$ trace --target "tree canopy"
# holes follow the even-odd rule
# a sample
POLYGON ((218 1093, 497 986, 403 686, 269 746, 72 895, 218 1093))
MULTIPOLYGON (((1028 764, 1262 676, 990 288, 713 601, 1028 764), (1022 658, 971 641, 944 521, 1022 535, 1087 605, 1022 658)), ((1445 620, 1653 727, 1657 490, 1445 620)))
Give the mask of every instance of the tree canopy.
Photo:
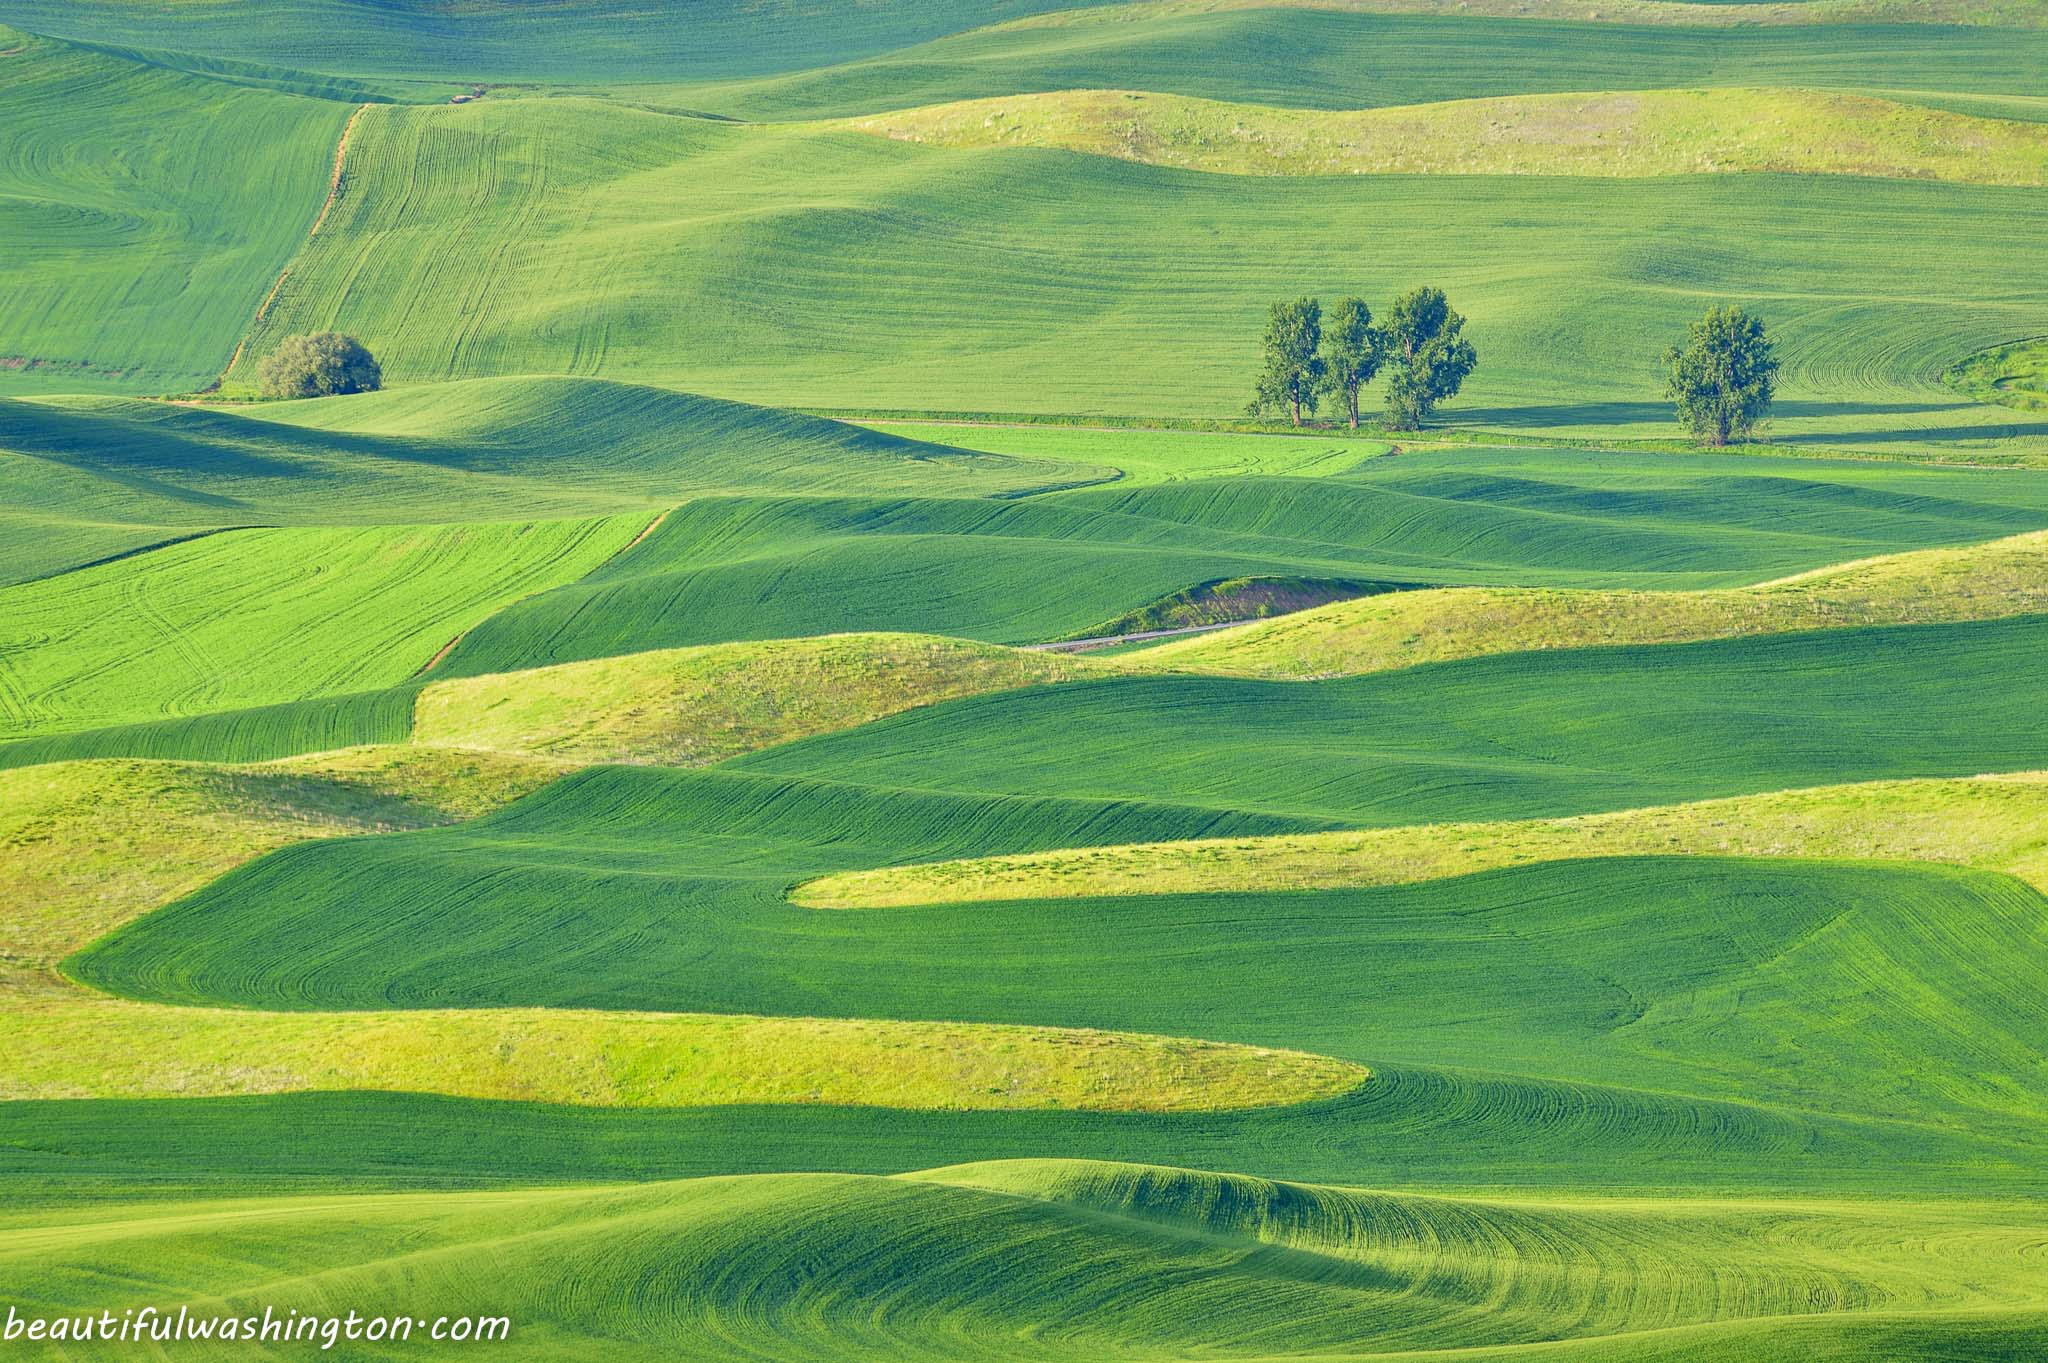
POLYGON ((1675 401, 1678 419, 1696 438, 1714 446, 1725 446, 1734 437, 1746 438, 1770 411, 1779 365, 1762 319, 1732 305, 1719 305, 1690 327, 1687 344, 1669 350, 1665 357, 1670 376, 1667 395, 1675 401))
POLYGON ((381 368, 369 351, 357 339, 334 331, 287 336, 260 364, 258 375, 260 391, 269 397, 300 398, 372 391, 381 387, 381 368))
POLYGON ((1360 423, 1360 393, 1378 372, 1384 360, 1386 337, 1374 324, 1371 309, 1362 299, 1347 296, 1333 307, 1325 337, 1327 352, 1327 384, 1343 403, 1351 428, 1356 429, 1360 423))
POLYGON ((1425 285, 1399 297, 1392 306, 1385 330, 1386 359, 1390 369, 1386 415, 1387 424, 1396 430, 1415 430, 1437 405, 1456 394, 1477 363, 1476 349, 1461 336, 1465 318, 1450 307, 1443 290, 1425 285))
POLYGON ((1252 415, 1274 410, 1289 410, 1295 425, 1302 424, 1305 414, 1314 414, 1326 380, 1328 364, 1320 352, 1322 340, 1320 303, 1311 297, 1273 304, 1262 344, 1263 368, 1256 382, 1255 395, 1245 410, 1252 415))

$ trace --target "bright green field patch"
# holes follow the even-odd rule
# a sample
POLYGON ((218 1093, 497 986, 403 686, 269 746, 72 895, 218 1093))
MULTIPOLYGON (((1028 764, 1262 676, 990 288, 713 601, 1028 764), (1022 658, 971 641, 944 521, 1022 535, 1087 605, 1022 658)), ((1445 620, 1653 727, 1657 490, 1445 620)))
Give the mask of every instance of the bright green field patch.
POLYGON ((636 516, 593 521, 347 530, 295 529, 224 532, 100 567, 0 590, 0 735, 12 737, 356 691, 403 682, 464 630, 523 594, 580 577, 626 545, 647 523, 636 516))
POLYGON ((1728 88, 1520 96, 1347 112, 1288 109, 1125 90, 1063 91, 924 107, 850 120, 857 130, 934 147, 1048 147, 1195 170, 1249 175, 1436 174, 1529 174, 1633 177, 1709 173, 1843 174, 2013 185, 2048 184, 2048 128, 1905 105, 1866 96, 1780 89, 1728 88))
MULTIPOLYGON (((1566 1363, 1737 1357, 1763 1363, 1946 1357, 2021 1358, 2048 1337, 2032 1253, 2041 1232, 2038 1208, 1967 1201, 1558 1197, 1542 1201, 1379 1192, 1131 1164, 1038 1159, 938 1169, 891 1179, 838 1174, 711 1179, 630 1187, 200 1203, 35 1217, 0 1233, 0 1255, 26 1302, 53 1313, 146 1304, 160 1276, 171 1272, 225 1316, 276 1308, 323 1315, 506 1316, 512 1343, 433 1345, 419 1331, 404 1352, 432 1358, 491 1350, 581 1360, 654 1344, 674 1359, 865 1360, 1172 1360, 1204 1350, 1235 1358, 1383 1359, 1425 1340, 1492 1362, 1527 1355, 1526 1340, 1566 1363), (304 1270, 279 1283, 272 1262, 304 1270)), ((230 1357, 245 1344, 184 1346, 197 1358, 230 1357)))
POLYGON ((0 60, 0 220, 0 297, 0 392, 177 391, 201 387, 219 372, 278 272, 298 248, 322 203, 347 105, 212 80, 0 28, 0 48, 22 48, 0 60))

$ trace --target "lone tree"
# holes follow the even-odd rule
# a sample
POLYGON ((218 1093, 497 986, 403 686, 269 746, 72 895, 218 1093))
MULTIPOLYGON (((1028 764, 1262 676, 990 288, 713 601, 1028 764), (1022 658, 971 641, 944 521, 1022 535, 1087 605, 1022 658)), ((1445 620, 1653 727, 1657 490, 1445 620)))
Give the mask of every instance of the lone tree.
POLYGON ((1352 430, 1360 425, 1360 393, 1378 372, 1385 358, 1386 337, 1373 323, 1372 311, 1362 299, 1346 298, 1336 304, 1330 313, 1330 325, 1325 334, 1327 345, 1327 381, 1331 390, 1342 399, 1352 430))
POLYGON ((1255 397, 1246 407, 1248 416, 1281 409, 1290 411, 1294 425, 1302 425, 1305 413, 1314 414, 1328 367, 1319 352, 1321 343, 1320 304, 1313 298, 1306 297, 1274 304, 1263 340, 1264 368, 1257 381, 1255 397))
POLYGON ((1747 438, 1757 423, 1767 416, 1773 399, 1779 364, 1761 319, 1732 305, 1716 306, 1691 327, 1686 345, 1669 350, 1664 358, 1671 374, 1666 395, 1675 401, 1678 419, 1696 438, 1716 447, 1727 445, 1733 436, 1747 438))
POLYGON ((1386 359, 1391 368, 1386 416, 1388 425, 1398 430, 1415 430, 1437 405, 1455 395, 1478 362, 1475 348, 1461 336, 1465 318, 1450 307, 1443 290, 1425 286, 1413 290, 1394 301, 1385 331, 1386 359))
POLYGON ((290 335, 259 365, 259 387, 264 396, 298 398, 373 391, 381 387, 381 369, 368 350, 355 338, 334 332, 290 335))

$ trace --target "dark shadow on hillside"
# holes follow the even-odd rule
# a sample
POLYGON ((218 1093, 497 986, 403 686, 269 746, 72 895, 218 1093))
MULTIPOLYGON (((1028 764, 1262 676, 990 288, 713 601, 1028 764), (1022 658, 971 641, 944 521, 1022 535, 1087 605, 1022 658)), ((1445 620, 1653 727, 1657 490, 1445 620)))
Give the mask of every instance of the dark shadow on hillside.
MULTIPOLYGON (((1447 410, 1445 417, 1460 426, 1538 432, 1548 429, 1649 424, 1676 427, 1671 405, 1664 402, 1607 402, 1447 410)), ((1825 445, 1993 440, 2048 436, 2048 420, 1993 421, 1977 424, 1874 426, 1862 429, 1803 432, 1768 431, 1765 438, 1775 443, 1825 445)), ((1775 404, 1775 422, 1897 417, 1968 412, 1983 414, 1997 410, 1966 400, 1923 400, 1900 402, 1846 402, 1786 401, 1775 404)))

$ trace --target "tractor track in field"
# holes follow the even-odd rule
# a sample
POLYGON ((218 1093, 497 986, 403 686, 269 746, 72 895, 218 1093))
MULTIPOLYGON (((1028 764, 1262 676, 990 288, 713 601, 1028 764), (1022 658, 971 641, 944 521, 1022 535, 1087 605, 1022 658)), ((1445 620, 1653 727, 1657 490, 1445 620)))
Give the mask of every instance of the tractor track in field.
MULTIPOLYGON (((664 509, 651 520, 634 538, 589 571, 594 573, 616 561, 648 538, 666 519, 670 513, 670 509, 664 509)), ((452 638, 408 679, 411 680, 426 676, 448 656, 462 641, 469 631, 465 630, 452 638)))
MULTIPOLYGON (((342 187, 346 153, 353 133, 361 117, 373 105, 363 102, 352 111, 339 136, 334 154, 328 192, 321 208, 306 236, 307 243, 316 237, 327 219, 342 187)), ((296 252, 293 261, 287 263, 258 307, 252 320, 250 333, 264 321, 292 271, 292 264, 296 259, 296 252)), ((250 339, 250 334, 246 333, 237 343, 228 362, 221 372, 202 392, 218 392, 227 376, 239 362, 250 339)))

